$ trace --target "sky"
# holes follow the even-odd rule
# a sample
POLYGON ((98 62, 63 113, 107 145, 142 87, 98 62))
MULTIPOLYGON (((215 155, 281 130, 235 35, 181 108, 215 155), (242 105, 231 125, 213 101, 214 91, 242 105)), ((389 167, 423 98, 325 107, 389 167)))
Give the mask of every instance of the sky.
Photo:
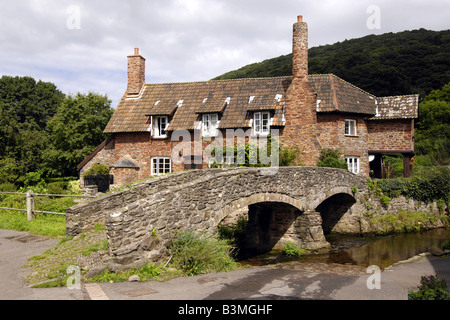
POLYGON ((89 0, 0 0, 0 76, 30 76, 38 80, 54 83, 64 94, 70 94, 94 92, 109 97, 112 101, 112 107, 116 107, 126 89, 127 81, 127 56, 137 48, 146 59, 146 83, 204 81, 249 64, 292 53, 292 25, 301 14, 309 29, 309 46, 314 47, 369 35, 423 28, 436 31, 450 29, 450 0, 293 0, 89 0))

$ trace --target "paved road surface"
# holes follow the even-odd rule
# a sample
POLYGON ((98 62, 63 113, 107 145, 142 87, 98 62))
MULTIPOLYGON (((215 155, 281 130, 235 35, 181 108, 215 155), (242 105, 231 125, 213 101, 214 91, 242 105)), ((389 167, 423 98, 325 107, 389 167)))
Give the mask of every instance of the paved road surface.
POLYGON ((436 274, 450 284, 450 258, 441 258, 429 256, 420 257, 412 262, 397 265, 380 273, 380 289, 368 289, 367 284, 369 277, 376 278, 370 274, 361 274, 355 275, 327 273, 304 270, 292 270, 285 268, 263 267, 254 267, 226 273, 216 273, 187 278, 178 278, 163 282, 154 281, 143 283, 129 283, 83 284, 81 290, 70 290, 66 288, 36 289, 27 288, 23 281, 27 271, 22 268, 31 256, 40 254, 57 244, 57 240, 12 231, 0 230, 0 300, 229 300, 240 299, 273 300, 315 299, 326 300, 406 300, 408 291, 416 288, 422 275, 436 274))

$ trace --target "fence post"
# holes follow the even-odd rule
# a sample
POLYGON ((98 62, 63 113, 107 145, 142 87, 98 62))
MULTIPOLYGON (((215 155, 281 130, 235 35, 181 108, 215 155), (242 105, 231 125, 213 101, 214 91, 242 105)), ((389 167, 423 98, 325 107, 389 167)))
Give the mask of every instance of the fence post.
POLYGON ((35 219, 34 210, 34 194, 32 190, 29 190, 26 194, 27 211, 27 215, 28 221, 31 221, 35 219))

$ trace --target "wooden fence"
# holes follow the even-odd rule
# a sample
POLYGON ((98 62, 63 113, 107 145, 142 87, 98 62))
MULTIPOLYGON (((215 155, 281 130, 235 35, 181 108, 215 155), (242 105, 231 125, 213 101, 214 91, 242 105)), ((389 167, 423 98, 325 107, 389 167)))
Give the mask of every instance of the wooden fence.
POLYGON ((94 196, 74 195, 47 194, 36 194, 30 189, 27 193, 7 192, 0 192, 0 194, 15 195, 22 195, 26 196, 27 209, 8 208, 4 207, 0 207, 0 210, 7 210, 27 212, 28 221, 31 221, 35 219, 35 213, 53 214, 58 215, 65 215, 65 213, 52 212, 44 211, 36 211, 34 207, 34 196, 43 196, 62 197, 85 198, 94 198, 94 196))

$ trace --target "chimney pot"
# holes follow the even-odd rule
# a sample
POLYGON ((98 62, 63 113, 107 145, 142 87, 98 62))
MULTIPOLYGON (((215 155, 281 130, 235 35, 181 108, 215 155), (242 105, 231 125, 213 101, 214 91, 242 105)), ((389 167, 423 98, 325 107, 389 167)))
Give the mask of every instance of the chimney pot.
POLYGON ((303 17, 304 16, 300 15, 297 17, 298 21, 299 22, 303 22, 303 17))
POLYGON ((139 55, 139 48, 135 48, 134 50, 134 54, 137 55, 139 55))

